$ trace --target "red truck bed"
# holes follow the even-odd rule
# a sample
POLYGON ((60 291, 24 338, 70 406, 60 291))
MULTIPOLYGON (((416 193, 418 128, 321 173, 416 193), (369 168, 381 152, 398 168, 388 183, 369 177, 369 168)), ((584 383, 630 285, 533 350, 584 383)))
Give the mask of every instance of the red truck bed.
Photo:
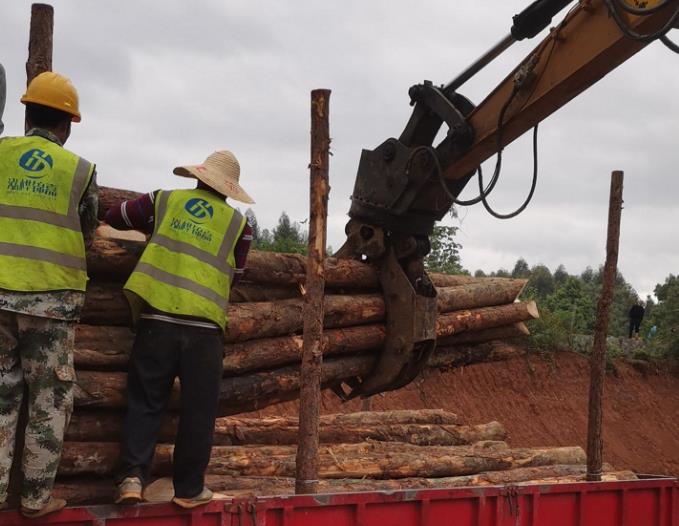
POLYGON ((191 511, 184 511, 171 504, 148 504, 131 507, 97 506, 70 508, 47 518, 32 520, 24 519, 16 512, 0 513, 0 526, 23 526, 40 524, 56 526, 614 526, 679 526, 679 482, 673 478, 648 477, 637 481, 543 485, 478 487, 452 489, 354 493, 310 496, 268 497, 215 501, 204 507, 191 511))

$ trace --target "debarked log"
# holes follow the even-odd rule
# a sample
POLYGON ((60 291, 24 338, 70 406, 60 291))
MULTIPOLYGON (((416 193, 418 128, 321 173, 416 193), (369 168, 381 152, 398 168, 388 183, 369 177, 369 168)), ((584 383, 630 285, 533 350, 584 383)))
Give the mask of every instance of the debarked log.
MULTIPOLYGON (((144 242, 131 240, 103 237, 96 237, 87 254, 88 274, 95 280, 124 282, 133 270, 145 246, 144 242)), ((241 280, 261 285, 270 284, 297 286, 305 282, 306 268, 306 257, 299 254, 288 254, 251 250, 248 255, 245 271, 241 280)), ((326 258, 325 265, 326 288, 351 290, 376 291, 380 289, 376 268, 368 264, 348 259, 326 258)), ((478 278, 462 275, 452 275, 437 273, 429 273, 432 281, 436 287, 457 286, 477 282, 504 278, 478 278)), ((100 218, 103 208, 109 205, 100 201, 100 218)))
MULTIPOLYGON (((296 399, 300 384, 298 364, 236 376, 225 377, 222 381, 220 391, 219 417, 250 411, 254 411, 276 403, 296 399)), ((106 371, 78 371, 75 392, 75 406, 80 407, 119 409, 125 407, 126 373, 106 371)), ((325 389, 351 377, 363 377, 370 373, 376 361, 377 353, 328 358, 323 365, 322 384, 325 389)), ((522 353, 521 349, 509 348, 499 351, 491 347, 487 351, 462 347, 441 348, 432 356, 432 366, 442 368, 453 362, 462 365, 513 358, 522 353)), ((177 408, 179 397, 179 387, 176 383, 170 403, 172 408, 177 408)))
MULTIPOLYGON (((364 423, 350 424, 321 424, 319 438, 322 443, 355 443, 371 440, 386 442, 400 442, 417 445, 463 445, 486 440, 504 440, 507 431, 497 421, 485 424, 475 425, 432 424, 386 424, 372 425, 364 423)), ((214 435, 214 445, 277 444, 296 444, 298 439, 298 425, 273 425, 269 422, 248 421, 242 422, 235 418, 221 418, 216 425, 214 435)), ((66 441, 93 442, 110 440, 113 436, 122 436, 122 412, 86 412, 78 411, 73 416, 66 434, 66 441)), ((173 443, 179 418, 171 413, 161 427, 159 440, 163 443, 173 443)))
MULTIPOLYGON (((456 414, 440 409, 420 409, 413 410, 364 411, 355 413, 321 415, 320 424, 330 428, 344 426, 356 427, 415 426, 457 426, 460 422, 456 414)), ((66 432, 66 440, 75 442, 92 441, 108 441, 113 436, 119 436, 123 417, 122 412, 80 410, 73 414, 70 424, 66 432)), ((229 445, 241 439, 240 428, 261 429, 262 433, 269 434, 279 428, 298 426, 298 417, 281 417, 252 418, 246 417, 227 417, 219 418, 216 423, 216 444, 229 445)), ((168 416, 161 429, 161 443, 166 438, 174 436, 178 421, 177 415, 173 414, 168 416)), ((488 423, 489 428, 494 427, 488 423)), ((504 432, 502 427, 499 432, 504 432)))
MULTIPOLYGON (((302 322, 301 301, 295 300, 234 304, 229 307, 230 322, 226 337, 227 345, 224 365, 226 374, 230 374, 297 362, 301 351, 301 337, 289 334, 299 330, 302 322)), ((351 296, 326 296, 326 325, 324 353, 329 356, 373 349, 381 346, 384 340, 384 327, 380 325, 368 325, 384 318, 384 303, 379 295, 363 295, 351 296)), ((465 341, 459 336, 466 332, 477 332, 495 329, 538 317, 537 307, 534 302, 520 302, 503 305, 444 313, 439 316, 437 333, 443 345, 465 341)), ((78 327, 76 343, 76 367, 86 369, 124 369, 125 357, 129 352, 132 333, 125 328, 83 326, 78 327)), ((95 321, 109 321, 114 316, 108 290, 98 294, 95 304, 101 306, 95 321)), ((490 331, 489 336, 478 335, 476 342, 511 332, 516 334, 527 331, 523 325, 497 334, 490 331)), ((83 322, 93 321, 91 317, 84 316, 83 322)))
MULTIPOLYGON (((480 443, 470 446, 415 446, 407 444, 370 442, 354 444, 323 445, 319 450, 320 476, 324 478, 360 478, 393 479, 413 477, 445 477, 476 474, 485 471, 494 471, 559 464, 582 464, 585 460, 584 451, 580 447, 530 448, 509 449, 503 442, 480 443)), ((296 446, 214 446, 206 473, 233 476, 294 476, 296 446)), ((62 476, 82 475, 86 474, 107 475, 115 470, 118 460, 118 443, 88 443, 66 442, 63 449, 59 471, 62 476)), ((152 470, 157 476, 171 474, 173 445, 158 445, 156 451, 152 470)))

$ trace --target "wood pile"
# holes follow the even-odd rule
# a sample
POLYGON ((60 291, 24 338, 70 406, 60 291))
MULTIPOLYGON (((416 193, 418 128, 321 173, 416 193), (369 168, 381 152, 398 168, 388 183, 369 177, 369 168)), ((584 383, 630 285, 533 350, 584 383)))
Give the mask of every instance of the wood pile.
MULTIPOLYGON (((282 494, 292 492, 298 427, 297 418, 254 419, 232 416, 298 397, 305 265, 304 256, 251 251, 244 276, 232 292, 226 336, 219 413, 207 482, 214 489, 234 494, 282 494)), ((464 424, 453 414, 439 410, 374 412, 322 416, 320 438, 323 445, 320 458, 321 491, 346 491, 488 484, 534 480, 573 480, 581 475, 584 454, 580 448, 516 449, 505 444, 506 432, 500 423, 464 424)), ((144 241, 110 236, 97 238, 88 253, 89 286, 81 324, 77 329, 75 359, 78 380, 75 396, 75 410, 67 432, 57 483, 57 494, 74 503, 111 501, 124 408, 127 364, 133 341, 127 306, 121 289, 143 250, 144 241)), ((447 368, 512 358, 523 351, 496 341, 529 334, 523 322, 539 317, 535 303, 517 301, 526 280, 489 279, 433 274, 432 279, 438 290, 437 348, 427 366, 447 368)), ((345 379, 370 374, 385 338, 385 309, 375 269, 359 261, 327 259, 322 385, 329 388, 345 379)), ((170 475, 179 388, 176 384, 167 418, 162 427, 152 472, 159 477, 170 475)), ((135 195, 121 190, 101 189, 101 217, 108 206, 135 195)))
MULTIPOLYGON (((463 424, 455 414, 440 410, 401 411, 323 415, 321 422, 320 491, 334 492, 470 486, 496 484, 572 482, 583 479, 585 455, 580 447, 512 448, 505 442, 507 432, 498 421, 475 425, 463 424)), ((254 494, 259 495, 293 493, 297 431, 297 419, 289 417, 265 418, 224 417, 219 419, 215 433, 215 444, 207 471, 206 482, 212 489, 234 495, 254 494)), ((107 502, 113 497, 115 472, 118 456, 118 443, 109 441, 119 422, 101 422, 99 432, 89 435, 84 431, 97 423, 80 415, 71 424, 63 451, 55 493, 73 503, 107 502)), ((173 447, 171 441, 175 421, 171 417, 164 425, 154 459, 153 475, 162 479, 151 486, 146 495, 151 500, 167 500, 173 493, 166 477, 171 476, 173 447)), ((617 472, 605 465, 605 481, 635 478, 630 472, 617 472)))
MULTIPOLYGON (((294 399, 298 396, 305 264, 305 258, 299 255, 251 251, 244 276, 232 292, 228 328, 225 340, 224 377, 221 388, 219 414, 225 416, 256 410, 271 404, 294 399)), ((76 414, 111 412, 114 422, 125 407, 126 366, 133 339, 129 326, 129 311, 121 289, 143 250, 145 242, 132 240, 97 237, 88 254, 89 283, 86 302, 76 337, 75 364, 79 381, 75 395, 76 414)), ((535 303, 515 301, 527 282, 513 279, 482 279, 433 273, 432 279, 439 292, 438 347, 429 364, 433 367, 453 367, 494 360, 502 360, 521 352, 513 348, 499 348, 488 341, 529 334, 524 321, 539 317, 535 303)), ((327 258, 325 295, 323 387, 330 387, 348 378, 365 376, 372 370, 385 337, 385 309, 375 269, 361 262, 327 258)), ((123 190, 101 188, 100 218, 113 203, 137 195, 123 190)), ((171 408, 176 408, 179 390, 176 386, 171 408)))

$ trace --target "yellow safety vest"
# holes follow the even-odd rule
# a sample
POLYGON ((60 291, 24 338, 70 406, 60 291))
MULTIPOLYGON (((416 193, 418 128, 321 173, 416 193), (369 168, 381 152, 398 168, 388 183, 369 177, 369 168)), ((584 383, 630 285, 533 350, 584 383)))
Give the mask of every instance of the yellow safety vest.
POLYGON ((155 204, 155 226, 153 234, 137 266, 125 285, 124 290, 131 306, 133 320, 136 325, 144 301, 154 309, 172 315, 190 316, 210 320, 224 329, 227 323, 226 311, 235 267, 234 248, 246 224, 246 218, 213 193, 203 190, 158 191, 155 204))
POLYGON ((0 288, 14 291, 35 292, 62 290, 85 291, 87 280, 85 250, 79 215, 79 204, 92 178, 94 165, 48 140, 38 136, 25 137, 9 137, 0 140, 0 288))

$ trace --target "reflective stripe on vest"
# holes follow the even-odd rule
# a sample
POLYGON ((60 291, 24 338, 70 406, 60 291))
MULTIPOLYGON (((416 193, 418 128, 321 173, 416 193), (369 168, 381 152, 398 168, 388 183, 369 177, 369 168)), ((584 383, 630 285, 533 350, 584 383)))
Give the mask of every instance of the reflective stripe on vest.
POLYGON ((85 290, 87 280, 84 242, 80 226, 79 204, 92 178, 94 165, 40 136, 7 138, 0 140, 0 288, 19 291, 33 292, 55 290, 85 290))
MULTIPOLYGON (((233 251, 246 222, 244 217, 217 196, 203 190, 177 190, 169 192, 162 191, 157 194, 155 228, 149 244, 125 287, 126 291, 134 293, 155 309, 166 313, 208 319, 224 328, 227 320, 226 312, 235 263, 233 251)), ((139 313, 136 299, 128 293, 135 321, 139 313)))

